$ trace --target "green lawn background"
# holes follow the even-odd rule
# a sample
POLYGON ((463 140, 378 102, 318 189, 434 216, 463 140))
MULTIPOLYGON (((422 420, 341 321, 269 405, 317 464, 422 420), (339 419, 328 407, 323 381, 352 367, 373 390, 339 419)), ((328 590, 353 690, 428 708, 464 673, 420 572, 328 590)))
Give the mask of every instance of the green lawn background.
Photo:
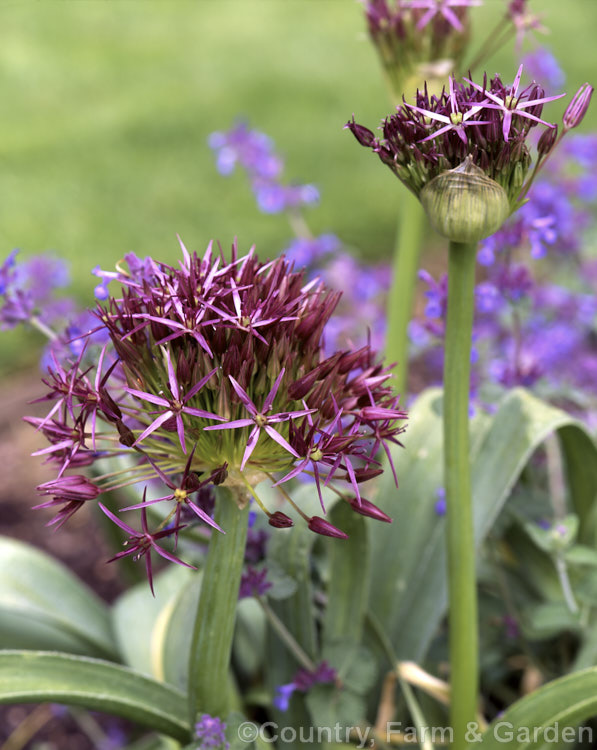
MULTIPOLYGON (((255 242, 262 257, 279 254, 291 236, 285 218, 260 215, 241 172, 226 180, 217 174, 206 140, 211 131, 228 128, 239 115, 271 136, 286 160, 288 179, 316 184, 321 192, 321 205, 306 214, 313 231, 334 231, 363 257, 381 259, 391 255, 397 196, 395 178, 341 129, 353 112, 359 121, 374 127, 389 109, 375 54, 367 39, 359 2, 346 0, 5 0, 0 3, 0 88, 3 104, 0 116, 0 258, 19 246, 23 257, 51 250, 71 262, 75 291, 81 301, 91 299, 94 282, 89 269, 98 264, 108 269, 129 250, 171 262, 178 256, 177 231, 191 249, 202 249, 212 237, 228 245, 236 235, 243 250, 255 242)), ((532 5, 553 33, 534 37, 554 50, 567 75, 566 91, 571 95, 584 80, 597 80, 597 2, 593 0, 536 0, 532 5)), ((31 362, 36 352, 31 337, 12 331, 1 336, 0 371, 7 372, 31 362)), ((506 8, 503 0, 487 0, 483 9, 474 9, 474 38, 481 40, 506 8)), ((519 62, 512 43, 494 61, 489 71, 512 80, 519 62)), ((596 103, 581 130, 597 130, 596 103)))

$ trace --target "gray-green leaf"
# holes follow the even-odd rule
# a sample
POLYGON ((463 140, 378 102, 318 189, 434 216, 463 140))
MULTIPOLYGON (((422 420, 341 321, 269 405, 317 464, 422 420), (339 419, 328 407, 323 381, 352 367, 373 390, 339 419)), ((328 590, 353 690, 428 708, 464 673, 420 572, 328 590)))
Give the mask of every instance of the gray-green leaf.
POLYGON ((0 647, 58 650, 85 655, 118 659, 118 652, 112 632, 108 608, 93 592, 63 565, 48 555, 22 542, 2 537, 0 543, 0 647))
POLYGON ((190 730, 187 717, 187 699, 182 692, 148 678, 125 667, 97 659, 50 652, 28 651, 0 651, 0 704, 53 702, 77 706, 125 718, 183 742, 189 742, 190 730))

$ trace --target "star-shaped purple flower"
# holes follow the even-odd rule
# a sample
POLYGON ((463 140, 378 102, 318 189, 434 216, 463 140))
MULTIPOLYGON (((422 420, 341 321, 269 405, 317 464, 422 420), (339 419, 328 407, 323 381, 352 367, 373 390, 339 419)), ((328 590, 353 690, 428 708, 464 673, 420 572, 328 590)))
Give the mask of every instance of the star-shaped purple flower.
POLYGON ((501 97, 494 93, 487 91, 486 87, 482 87, 467 78, 462 79, 487 97, 487 101, 483 102, 482 106, 486 108, 500 110, 503 116, 503 121, 502 125, 504 140, 508 142, 513 116, 516 115, 544 125, 550 128, 556 128, 553 124, 545 121, 525 110, 530 107, 535 107, 544 103, 562 98, 565 94, 534 99, 521 102, 518 92, 523 69, 523 65, 521 63, 514 81, 507 94, 501 97))
POLYGON ((454 80, 451 76, 449 79, 449 100, 451 111, 450 116, 446 115, 421 108, 417 106, 406 103, 406 106, 424 115, 429 118, 446 124, 446 125, 425 138, 421 142, 432 140, 449 131, 454 130, 465 145, 469 142, 465 131, 468 124, 477 126, 490 124, 489 121, 474 120, 469 123, 468 121, 484 108, 480 105, 473 106, 464 113, 460 110, 454 85, 454 80))
MULTIPOLYGON (((151 550, 155 551, 166 560, 182 565, 188 568, 195 569, 195 567, 185 562, 161 547, 156 543, 159 539, 172 535, 173 529, 165 528, 155 532, 150 532, 147 523, 146 509, 144 507, 141 514, 142 532, 140 533, 122 521, 112 513, 100 502, 98 504, 102 511, 116 524, 130 536, 124 543, 127 549, 118 553, 107 562, 111 562, 126 556, 132 556, 135 561, 145 556, 147 576, 152 593, 154 595, 152 563, 151 558, 151 550)), ((177 533, 182 526, 176 529, 177 533)))
POLYGON ((426 11, 418 21, 415 27, 420 31, 439 14, 455 29, 462 32, 464 29, 462 23, 452 8, 456 8, 478 6, 482 5, 482 0, 403 0, 402 7, 412 9, 421 9, 426 11))
POLYGON ((250 415, 250 417, 230 421, 225 424, 208 426, 204 430, 231 429, 254 425, 247 442, 240 468, 242 472, 257 445, 262 429, 277 443, 295 457, 300 458, 295 450, 278 431, 274 429, 271 425, 313 413, 314 409, 305 409, 268 415, 285 372, 283 367, 272 388, 265 398, 262 409, 258 409, 247 393, 230 374, 229 378, 233 388, 250 415))
POLYGON ((133 444, 137 445, 171 418, 175 418, 177 432, 182 450, 186 455, 186 447, 184 425, 182 414, 220 421, 225 421, 222 417, 207 411, 186 406, 187 402, 198 393, 208 380, 218 371, 216 367, 197 382, 185 395, 181 395, 176 375, 169 351, 165 350, 167 363, 169 387, 173 398, 169 399, 154 394, 126 387, 126 391, 134 396, 166 408, 137 438, 133 444))

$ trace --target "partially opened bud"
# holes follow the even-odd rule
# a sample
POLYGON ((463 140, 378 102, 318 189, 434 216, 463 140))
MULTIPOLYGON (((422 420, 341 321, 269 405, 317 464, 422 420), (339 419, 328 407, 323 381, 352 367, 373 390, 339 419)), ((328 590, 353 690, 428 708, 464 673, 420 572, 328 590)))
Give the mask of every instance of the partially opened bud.
POLYGON ((421 191, 420 199, 430 221, 438 232, 452 241, 464 243, 476 242, 489 236, 499 229, 510 214, 510 205, 507 193, 497 182, 489 177, 473 163, 472 157, 468 156, 457 168, 442 173, 430 181, 421 191))
POLYGON ((563 118, 564 129, 568 130, 576 127, 580 124, 586 113, 594 90, 592 86, 586 83, 581 86, 572 99, 565 112, 563 118))

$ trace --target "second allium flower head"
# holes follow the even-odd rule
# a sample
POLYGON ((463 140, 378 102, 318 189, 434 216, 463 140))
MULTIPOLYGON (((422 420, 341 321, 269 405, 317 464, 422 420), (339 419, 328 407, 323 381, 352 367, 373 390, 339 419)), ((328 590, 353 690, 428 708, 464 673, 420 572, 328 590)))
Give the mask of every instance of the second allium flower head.
MULTIPOLYGON (((183 508, 213 525, 195 496, 210 485, 224 484, 233 490, 240 505, 246 502, 258 483, 267 479, 280 486, 302 473, 313 477, 321 499, 321 488, 332 480, 346 483, 342 495, 357 512, 386 520, 373 505, 360 496, 359 485, 381 471, 375 455, 397 439, 404 416, 387 382, 390 375, 367 345, 355 351, 340 351, 327 358, 323 352, 324 329, 340 297, 317 280, 309 282, 283 258, 261 264, 253 251, 240 258, 234 246, 230 263, 209 247, 202 259, 182 246, 183 258, 178 268, 148 260, 102 276, 122 283, 122 297, 109 297, 96 313, 99 326, 106 329, 111 341, 89 368, 84 351, 76 361, 55 364, 45 381, 51 389, 45 398, 54 404, 46 419, 29 419, 52 444, 40 452, 58 467, 58 478, 38 489, 53 498, 43 505, 61 507, 55 520, 62 523, 85 502, 119 486, 159 480, 169 489, 161 500, 171 504, 174 524, 169 533, 176 537, 183 508), (92 483, 80 475, 68 476, 65 471, 123 454, 131 456, 126 468, 103 474, 92 483)), ((144 512, 143 533, 134 538, 141 555, 155 545, 168 529, 163 523, 154 535, 149 531, 144 512)), ((344 536, 323 518, 304 516, 310 528, 319 533, 344 536)), ((275 528, 293 524, 286 513, 264 509, 275 528)))
MULTIPOLYGON (((373 132, 352 120, 347 126, 362 145, 370 148, 422 202, 432 223, 441 234, 459 242, 477 241, 495 232, 509 215, 521 206, 537 169, 556 143, 557 127, 541 118, 543 105, 559 96, 545 97, 542 88, 536 82, 521 90, 522 65, 512 86, 505 85, 498 75, 488 81, 485 75, 482 86, 465 77, 461 83, 450 77, 448 90, 444 89, 439 96, 429 94, 426 88, 417 92, 415 104, 406 102, 382 123, 383 138, 377 138, 373 132), (532 161, 528 134, 537 124, 546 128, 537 143, 538 159, 530 176, 529 171, 532 161)), ((581 122, 593 88, 585 85, 582 112, 577 112, 573 122, 564 118, 564 132, 581 122)))

